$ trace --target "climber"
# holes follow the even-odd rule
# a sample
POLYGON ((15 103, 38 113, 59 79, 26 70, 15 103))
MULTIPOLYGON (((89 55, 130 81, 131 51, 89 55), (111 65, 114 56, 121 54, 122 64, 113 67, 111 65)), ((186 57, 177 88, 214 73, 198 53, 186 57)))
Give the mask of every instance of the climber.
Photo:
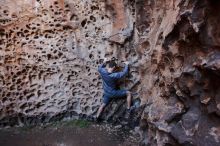
POLYGON ((116 62, 114 60, 110 60, 110 61, 106 58, 105 57, 103 64, 101 64, 98 68, 98 70, 102 78, 103 82, 103 87, 104 91, 103 98, 103 102, 101 106, 100 106, 96 116, 96 120, 99 119, 100 115, 104 109, 105 106, 109 103, 112 98, 127 97, 127 113, 131 112, 130 111, 131 103, 131 92, 127 90, 117 90, 116 88, 116 84, 117 80, 124 77, 128 72, 128 68, 129 62, 124 62, 125 64, 123 71, 119 72, 115 72, 115 70, 117 66, 116 62))

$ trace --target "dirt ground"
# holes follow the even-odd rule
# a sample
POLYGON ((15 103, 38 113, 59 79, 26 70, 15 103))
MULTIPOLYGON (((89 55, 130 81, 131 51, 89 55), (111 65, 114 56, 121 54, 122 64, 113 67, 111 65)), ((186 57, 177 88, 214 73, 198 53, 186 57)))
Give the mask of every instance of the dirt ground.
POLYGON ((116 128, 113 126, 104 124, 100 125, 88 123, 83 123, 69 122, 64 123, 59 123, 51 124, 46 126, 28 127, 10 128, 4 129, 0 129, 0 146, 136 146, 138 145, 137 141, 128 131, 121 128, 116 128))

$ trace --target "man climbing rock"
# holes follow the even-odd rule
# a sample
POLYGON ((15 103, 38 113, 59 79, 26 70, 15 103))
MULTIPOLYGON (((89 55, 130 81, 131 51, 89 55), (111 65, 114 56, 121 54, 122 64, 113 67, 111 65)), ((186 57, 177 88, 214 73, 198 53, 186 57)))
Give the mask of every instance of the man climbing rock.
POLYGON ((125 66, 122 72, 115 72, 115 70, 117 66, 116 62, 113 60, 108 61, 107 58, 105 58, 103 64, 101 64, 98 68, 98 70, 102 78, 103 82, 103 88, 104 92, 103 97, 103 102, 98 111, 97 114, 96 118, 98 119, 100 116, 105 107, 110 101, 111 99, 116 98, 123 97, 127 97, 127 112, 131 111, 130 110, 131 104, 131 92, 127 90, 118 90, 117 87, 116 82, 117 84, 118 79, 123 78, 128 72, 128 68, 129 62, 125 62, 125 66))

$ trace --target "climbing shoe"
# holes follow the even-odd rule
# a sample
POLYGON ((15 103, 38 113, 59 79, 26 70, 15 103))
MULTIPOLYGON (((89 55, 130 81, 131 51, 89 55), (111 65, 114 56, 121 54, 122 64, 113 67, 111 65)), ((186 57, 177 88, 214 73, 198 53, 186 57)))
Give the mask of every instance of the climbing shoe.
POLYGON ((100 123, 101 122, 101 118, 99 117, 95 117, 94 122, 96 123, 100 123))

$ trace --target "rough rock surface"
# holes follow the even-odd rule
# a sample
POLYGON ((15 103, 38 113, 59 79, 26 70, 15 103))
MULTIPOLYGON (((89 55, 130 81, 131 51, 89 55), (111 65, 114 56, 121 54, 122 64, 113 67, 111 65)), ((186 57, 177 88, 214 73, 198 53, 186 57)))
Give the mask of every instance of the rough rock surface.
MULTIPOLYGON (((143 145, 159 146, 168 145, 189 145, 216 146, 220 144, 220 66, 220 15, 218 11, 220 7, 220 2, 215 0, 111 0, 100 1, 96 0, 49 0, 45 1, 41 0, 2 0, 0 4, 0 95, 0 126, 45 122, 61 119, 65 117, 84 116, 94 115, 101 102, 102 92, 102 84, 96 67, 104 56, 112 56, 122 60, 127 60, 131 62, 129 75, 120 81, 123 88, 131 88, 132 92, 139 93, 133 98, 140 98, 142 106, 134 111, 130 124, 136 126, 136 121, 140 126, 140 131, 143 145)), ((103 118, 114 122, 124 124, 125 100, 121 99, 116 101, 112 101, 103 114, 103 118)))

